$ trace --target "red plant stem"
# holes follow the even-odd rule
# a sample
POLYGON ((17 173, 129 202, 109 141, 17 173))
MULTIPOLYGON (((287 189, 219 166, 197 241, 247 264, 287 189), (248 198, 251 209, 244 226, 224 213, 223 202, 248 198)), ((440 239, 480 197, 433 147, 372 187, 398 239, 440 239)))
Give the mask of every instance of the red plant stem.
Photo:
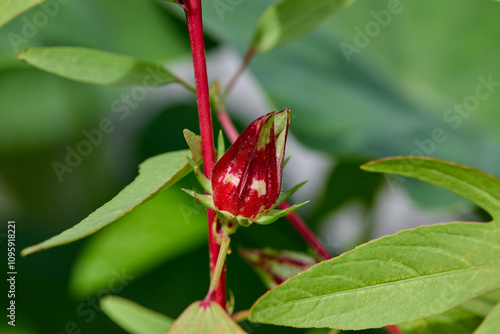
MULTIPOLYGON (((202 148, 205 176, 210 179, 215 161, 213 134, 210 106, 209 91, 209 87, 207 75, 203 29, 201 0, 178 0, 179 5, 184 8, 187 22, 190 43, 192 51, 196 87, 196 91, 202 148)), ((215 267, 220 247, 214 234, 212 225, 215 218, 215 214, 212 210, 208 210, 207 215, 208 225, 210 272, 212 277, 215 267)), ((213 299, 224 308, 226 299, 225 286, 225 267, 222 272, 219 284, 213 299)))
POLYGON ((216 113, 218 120, 225 132, 231 143, 235 142, 239 135, 238 131, 235 127, 233 123, 226 112, 223 110, 217 110, 216 113))
POLYGON ((184 5, 189 33, 189 38, 192 50, 193 62, 194 67, 199 120, 200 128, 200 132, 202 140, 202 150, 204 162, 204 170, 206 177, 210 179, 211 177, 215 157, 214 152, 211 114, 210 110, 209 89, 207 74, 204 42, 203 29, 201 6, 201 0, 187 0, 185 7, 184 5))

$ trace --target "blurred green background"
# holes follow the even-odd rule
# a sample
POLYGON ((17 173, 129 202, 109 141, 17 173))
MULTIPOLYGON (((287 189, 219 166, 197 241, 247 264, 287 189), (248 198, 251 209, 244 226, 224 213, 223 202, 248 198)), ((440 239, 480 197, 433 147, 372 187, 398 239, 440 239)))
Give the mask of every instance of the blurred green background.
MULTIPOLYGON (((389 186, 385 177, 361 172, 357 166, 369 160, 394 155, 428 155, 468 164, 500 177, 500 66, 500 3, 486 0, 397 1, 399 13, 381 18, 380 13, 395 1, 359 0, 292 45, 257 55, 249 67, 255 82, 275 109, 292 108, 291 133, 311 150, 318 151, 335 161, 316 199, 302 215, 317 231, 326 217, 354 199, 364 204, 359 209, 370 213, 381 188, 389 186), (353 51, 346 58, 345 50, 353 51)), ((0 29, 0 208, 4 246, 6 220, 17 221, 17 250, 40 242, 74 225, 111 198, 136 177, 138 163, 156 154, 185 148, 182 129, 198 130, 194 96, 177 99, 178 86, 157 89, 130 111, 122 121, 112 107, 131 88, 109 88, 77 83, 34 69, 16 59, 15 53, 29 47, 66 45, 95 48, 168 64, 190 61, 190 51, 182 12, 172 4, 158 1, 120 0, 71 1, 56 4, 57 12, 44 23, 36 19, 43 7, 33 8, 0 29), (84 131, 96 129, 105 116, 117 127, 59 181, 53 169, 53 161, 64 163, 69 150, 85 139, 84 131)), ((4 321, 0 326, 2 333, 64 333, 69 323, 75 323, 82 333, 120 333, 124 332, 93 306, 96 297, 105 294, 117 272, 135 277, 116 290, 118 294, 175 318, 190 303, 203 297, 208 286, 207 250, 203 211, 175 186, 117 222, 88 239, 23 258, 17 257, 16 329, 7 328, 4 321)), ((252 37, 258 19, 271 0, 222 1, 231 8, 221 12, 213 0, 203 0, 209 54, 223 47, 243 55, 252 37)), ((305 244, 286 222, 264 227, 256 226, 238 232, 232 245, 254 248, 268 246, 280 249, 306 250, 305 244)), ((444 191, 416 182, 396 180, 420 208, 469 217, 477 210, 468 203, 444 191)), ((228 258, 228 285, 236 297, 236 310, 246 309, 266 290, 254 273, 235 253, 228 258)), ((244 324, 246 331, 258 333, 300 333, 304 330, 244 324)), ((373 238, 373 221, 367 220, 358 236, 358 243, 373 238)), ((229 112, 241 120, 237 101, 231 101, 229 112)), ((197 187, 192 177, 182 181, 183 187, 197 187)), ((271 110, 257 110, 260 115, 271 110)))

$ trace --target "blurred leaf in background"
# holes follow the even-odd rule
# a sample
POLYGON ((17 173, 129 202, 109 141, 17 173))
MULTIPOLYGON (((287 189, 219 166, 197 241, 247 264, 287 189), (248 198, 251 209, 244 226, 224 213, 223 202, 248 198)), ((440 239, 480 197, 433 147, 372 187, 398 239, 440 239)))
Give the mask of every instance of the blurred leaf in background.
MULTIPOLYGON (((338 161, 311 215, 311 222, 316 223, 350 199, 361 200, 369 206, 382 182, 380 176, 361 176, 357 162, 398 154, 420 154, 440 157, 474 166, 497 175, 500 162, 498 152, 499 132, 500 73, 497 64, 500 54, 498 31, 499 3, 491 1, 408 1, 359 0, 322 23, 320 27, 296 42, 255 56, 249 68, 277 109, 291 108, 295 114, 290 131, 309 147, 326 153, 338 161)), ((134 178, 138 163, 156 154, 186 148, 181 133, 183 128, 197 130, 196 105, 173 106, 166 104, 169 92, 161 90, 164 99, 153 103, 148 99, 133 109, 128 117, 60 183, 50 165, 65 158, 68 146, 74 148, 84 137, 82 131, 97 128, 104 117, 119 119, 112 106, 128 89, 99 87, 69 81, 27 66, 15 58, 16 53, 30 47, 74 46, 97 49, 161 63, 190 58, 186 29, 176 6, 156 1, 125 0, 119 1, 49 1, 42 6, 35 7, 0 28, 0 212, 18 221, 19 248, 29 246, 72 226, 111 198, 134 178)), ((207 251, 203 244, 204 224, 193 224, 192 240, 183 225, 170 226, 155 218, 173 212, 178 219, 182 215, 159 197, 91 239, 21 259, 18 280, 20 333, 60 332, 74 322, 83 332, 104 333, 122 332, 105 315, 93 308, 96 298, 90 294, 99 290, 110 271, 101 272, 104 263, 130 268, 137 277, 120 294, 175 318, 192 301, 203 297, 208 285, 207 251), (66 295, 71 276, 73 292, 89 298, 75 300, 66 295), (119 236, 130 239, 130 244, 118 243, 119 236), (151 250, 139 246, 151 240, 151 250), (185 241, 180 249, 174 235, 185 241), (159 233, 165 234, 166 243, 162 244, 159 233), (83 282, 83 277, 92 277, 92 283, 83 282), (134 252, 133 244, 145 252, 134 252), (151 219, 137 219, 140 213, 151 219)), ((224 12, 212 2, 203 0, 209 45, 233 48, 243 55, 252 42, 259 19, 267 7, 279 1, 260 0, 233 2, 224 12)), ((234 246, 266 247, 304 251, 304 243, 286 222, 267 227, 265 233, 257 226, 234 237, 234 246)), ((251 269, 236 254, 228 258, 230 286, 236 294, 236 310, 247 309, 265 289, 251 269)), ((430 186, 408 181, 400 184, 422 205, 465 203, 430 186)), ((245 322, 242 328, 259 333, 304 333, 302 329, 279 328, 245 322)), ((182 196, 164 192, 165 199, 197 209, 182 196)), ((383 330, 370 330, 365 333, 383 333, 383 330)), ((470 323, 478 321, 472 314, 470 323)))
MULTIPOLYGON (((275 106, 291 108, 295 116, 290 129, 304 144, 336 156, 356 156, 364 159, 413 154, 438 157, 472 165, 494 174, 500 166, 500 159, 496 145, 499 139, 497 106, 500 102, 500 74, 497 63, 500 53, 497 21, 499 16, 498 4, 490 1, 463 1, 459 3, 450 0, 438 1, 365 1, 361 0, 341 11, 304 38, 288 46, 255 56, 250 68, 271 98, 275 106)), ((245 23, 257 21, 266 6, 267 1, 242 2, 230 12, 225 12, 222 19, 217 11, 206 6, 206 21, 213 34, 244 53, 250 44, 253 31, 245 23)), ((457 198, 427 186, 416 186, 413 181, 404 185, 421 204, 429 205, 457 203, 457 198)))

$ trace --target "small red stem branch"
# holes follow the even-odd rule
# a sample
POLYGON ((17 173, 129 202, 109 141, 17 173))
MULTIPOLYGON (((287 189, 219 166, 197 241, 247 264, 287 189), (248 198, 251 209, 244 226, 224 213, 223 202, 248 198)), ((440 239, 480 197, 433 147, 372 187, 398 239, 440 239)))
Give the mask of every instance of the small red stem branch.
MULTIPOLYGON (((326 248, 318 239, 300 217, 297 213, 293 212, 285 217, 289 220, 299 233, 306 241, 316 252, 320 256, 325 259, 329 259, 333 257, 326 248)), ((285 202, 277 206, 281 209, 287 209, 291 206, 285 202)))
POLYGON ((238 131, 235 127, 233 123, 226 112, 222 110, 217 110, 216 113, 218 120, 225 132, 231 143, 235 142, 239 135, 238 131))
POLYGON ((240 66, 237 71, 231 79, 227 85, 224 91, 223 95, 223 99, 225 99, 230 92, 241 75, 243 73, 250 62, 252 58, 255 53, 255 49, 251 48, 250 48, 245 55, 245 56, 240 66))
MULTIPOLYGON (((209 87, 207 75, 203 29, 201 0, 178 0, 179 5, 184 9, 186 17, 193 60, 193 64, 195 77, 198 111, 204 166, 204 172, 206 177, 211 179, 212 171, 215 161, 213 134, 210 106, 209 91, 209 87)), ((208 210, 207 215, 208 224, 209 244, 210 273, 212 277, 214 272, 220 247, 214 234, 213 226, 215 214, 212 210, 208 210)), ((225 267, 222 271, 219 283, 213 299, 224 308, 226 299, 225 286, 225 267)))

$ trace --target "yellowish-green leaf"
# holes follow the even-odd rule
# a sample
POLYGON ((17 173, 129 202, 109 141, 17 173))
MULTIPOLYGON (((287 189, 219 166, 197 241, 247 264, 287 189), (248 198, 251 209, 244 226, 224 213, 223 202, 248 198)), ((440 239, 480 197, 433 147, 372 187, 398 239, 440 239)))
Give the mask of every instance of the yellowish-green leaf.
POLYGON ((127 332, 133 334, 164 334, 171 326, 174 320, 162 314, 146 308, 132 301, 116 296, 105 296, 100 301, 100 305, 103 312, 127 332))
POLYGON ((88 83, 103 85, 118 86, 137 85, 147 87, 149 86, 154 87, 168 84, 176 81, 175 75, 161 65, 138 60, 131 57, 92 49, 77 47, 40 47, 25 50, 19 53, 17 57, 31 65, 48 72, 73 80, 88 83))
POLYGON ((351 4, 355 0, 317 0, 313 1, 295 0, 284 0, 277 4, 268 7, 260 19, 257 28, 252 44, 252 48, 257 52, 263 52, 293 42, 308 33, 333 14, 351 4))
POLYGON ((37 5, 46 1, 47 0, 0 0, 0 28, 6 24, 19 15, 31 8, 37 5))
POLYGON ((99 230, 122 217, 145 201, 155 196, 160 192, 174 184, 192 171, 191 167, 186 162, 186 155, 189 155, 189 150, 183 150, 162 154, 148 159, 142 163, 139 169, 139 175, 131 184, 126 187, 116 196, 79 223, 71 228, 43 242, 25 249, 20 253, 24 256, 42 250, 69 243, 83 238, 99 230))
POLYGON ((190 305, 179 317, 174 323, 167 334, 218 334, 222 333, 241 334, 246 333, 242 328, 238 326, 236 322, 232 319, 220 305, 214 302, 209 302, 199 301, 190 305))

